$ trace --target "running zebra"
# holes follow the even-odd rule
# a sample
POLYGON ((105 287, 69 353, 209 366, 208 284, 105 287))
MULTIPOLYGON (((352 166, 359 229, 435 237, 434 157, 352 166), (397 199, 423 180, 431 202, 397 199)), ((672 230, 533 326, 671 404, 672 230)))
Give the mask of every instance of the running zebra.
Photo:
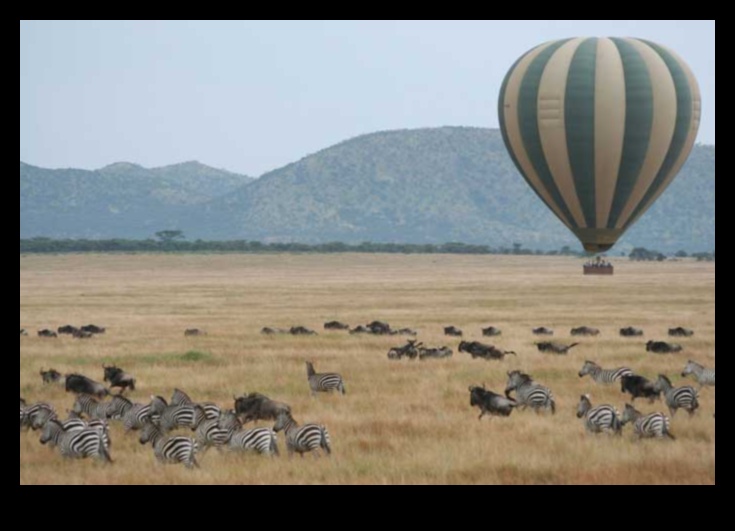
POLYGON ((279 455, 276 433, 273 429, 265 428, 258 428, 244 431, 235 411, 223 412, 219 420, 219 428, 226 430, 230 433, 229 445, 230 451, 254 451, 262 455, 275 456, 279 455))
POLYGON ((206 420, 198 425, 196 432, 196 439, 203 455, 209 448, 214 447, 220 450, 229 443, 233 435, 238 428, 233 426, 224 427, 219 418, 215 420, 206 420))
POLYGON ((175 389, 171 398, 170 405, 174 406, 193 405, 194 403, 188 394, 178 389, 175 389))
POLYGON ((710 369, 690 360, 688 362, 681 375, 683 377, 693 375, 695 379, 700 385, 699 391, 705 386, 715 386, 715 369, 710 369))
POLYGON ((286 438, 286 444, 288 451, 290 457, 295 453, 299 453, 303 459, 304 454, 313 451, 323 450, 327 455, 331 455, 331 444, 329 434, 325 426, 321 425, 311 424, 301 426, 287 413, 281 413, 277 419, 273 431, 277 433, 283 431, 286 438))
POLYGON ((663 393, 672 418, 674 417, 679 408, 688 411, 691 417, 699 406, 697 392, 693 387, 689 386, 674 388, 670 380, 665 375, 660 374, 655 385, 657 389, 663 393))
POLYGON ((132 402, 126 398, 120 395, 115 395, 107 405, 107 417, 111 420, 119 421, 124 419, 126 415, 134 406, 132 402))
POLYGON ((57 419, 57 413, 52 409, 44 407, 36 411, 33 415, 31 421, 31 429, 34 431, 42 430, 49 421, 57 419))
POLYGON ((537 412, 541 409, 550 409, 552 414, 555 414, 556 406, 552 392, 547 388, 533 381, 529 375, 516 370, 508 373, 508 381, 505 392, 506 397, 510 399, 510 392, 516 391, 516 402, 525 409, 529 406, 537 412))
POLYGON ((630 422, 634 422, 634 434, 638 439, 645 438, 660 438, 667 437, 672 440, 676 439, 670 432, 670 421, 663 413, 653 413, 644 415, 627 403, 620 422, 624 425, 630 422))
POLYGON ((344 385, 343 379, 339 374, 333 373, 324 373, 320 374, 316 373, 313 364, 310 362, 306 362, 308 380, 313 397, 319 392, 326 392, 337 391, 344 395, 347 393, 344 385))
POLYGON ((60 423, 56 420, 51 420, 46 424, 40 441, 43 445, 47 444, 57 447, 62 457, 76 459, 82 459, 91 457, 96 458, 105 463, 112 463, 108 448, 108 444, 105 443, 103 432, 98 428, 88 428, 65 431, 60 423))
POLYGON ((100 429, 105 447, 109 450, 111 443, 109 435, 109 425, 107 420, 95 419, 91 419, 87 421, 81 418, 79 414, 69 411, 69 417, 67 420, 63 421, 59 419, 55 419, 66 432, 89 428, 100 429))
POLYGON ((613 407, 609 405, 604 405, 593 407, 589 395, 581 395, 579 405, 578 403, 577 418, 584 418, 586 430, 591 433, 611 432, 617 435, 621 434, 622 425, 619 416, 619 412, 613 407))
POLYGON ((135 404, 125 414, 122 419, 123 425, 125 432, 141 430, 146 422, 152 420, 151 405, 135 404))
POLYGON ((189 438, 181 437, 166 438, 161 430, 151 422, 147 422, 142 429, 139 441, 141 445, 152 444, 155 456, 158 461, 164 464, 183 464, 188 468, 199 468, 196 458, 199 448, 197 441, 189 438))
POLYGON ((621 367, 614 369, 603 369, 597 364, 591 361, 585 361, 584 365, 577 375, 581 378, 588 374, 597 384, 611 384, 616 382, 623 376, 628 376, 633 374, 633 371, 627 367, 621 367))
POLYGON ((188 405, 184 406, 169 406, 160 415, 159 427, 165 433, 180 428, 190 428, 193 432, 198 428, 200 424, 206 420, 206 414, 203 408, 197 405, 188 405))
POLYGON ((55 416, 55 411, 53 407, 46 403, 38 403, 25 407, 21 406, 20 426, 20 430, 32 428, 35 420, 36 416, 46 411, 51 411, 55 416))
POLYGON ((102 403, 89 395, 84 394, 82 395, 78 395, 74 403, 72 411, 76 414, 81 415, 85 415, 91 419, 108 419, 108 411, 109 403, 102 403))

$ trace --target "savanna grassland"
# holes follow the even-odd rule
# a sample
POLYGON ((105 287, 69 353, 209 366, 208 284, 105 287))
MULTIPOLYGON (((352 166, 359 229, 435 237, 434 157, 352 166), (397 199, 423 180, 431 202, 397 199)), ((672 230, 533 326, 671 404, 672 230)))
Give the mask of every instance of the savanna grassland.
MULTIPOLYGON (((20 484, 713 484, 715 480, 715 391, 709 387, 700 393, 701 410, 692 418, 680 410, 670 425, 676 441, 633 441, 630 425, 620 438, 588 435, 575 413, 580 394, 590 393, 594 404, 610 403, 622 410, 626 400, 618 385, 604 387, 576 375, 587 358, 607 368, 625 365, 652 379, 664 372, 679 386, 683 367, 690 358, 711 367, 715 365, 715 265, 682 261, 659 264, 618 262, 615 277, 582 277, 580 260, 569 258, 425 255, 251 255, 247 256, 75 255, 69 256, 20 256, 20 325, 32 334, 20 339, 20 395, 30 402, 47 401, 64 413, 74 401, 60 386, 42 386, 39 369, 55 368, 62 373, 79 372, 102 381, 102 363, 115 363, 137 376, 138 388, 130 398, 145 403, 153 393, 169 397, 176 386, 186 391, 195 399, 232 407, 232 396, 257 391, 290 404, 297 421, 325 423, 331 434, 334 452, 332 459, 287 459, 283 435, 279 435, 282 458, 220 454, 213 449, 200 458, 200 471, 156 464, 151 447, 139 446, 136 434, 125 435, 119 425, 111 427, 113 466, 91 462, 64 462, 55 451, 39 445, 37 433, 20 433, 20 484), (468 386, 480 384, 502 394, 508 370, 521 369, 552 389, 558 402, 556 416, 516 410, 510 417, 477 419, 479 410, 470 408, 468 386), (322 323, 336 319, 354 326, 376 320, 419 331, 419 339, 429 346, 448 345, 456 351, 452 360, 388 361, 386 351, 405 342, 401 337, 350 336, 345 332, 323 332, 322 323), (583 325, 600 328, 601 336, 585 339, 565 357, 538 353, 531 327, 544 326, 556 329, 554 340, 570 343, 569 328, 583 325), (462 327, 466 339, 482 341, 519 354, 501 361, 474 360, 456 350, 460 340, 443 336, 443 326, 462 327), (348 395, 310 397, 304 363, 311 359, 319 371, 339 371, 345 378, 348 395), (79 326, 92 323, 107 327, 107 334, 88 340, 37 338, 34 331, 68 324, 79 326), (672 339, 685 347, 683 353, 667 355, 645 353, 646 339, 667 339, 666 330, 677 325, 695 330, 693 338, 672 339), (303 325, 321 332, 317 337, 261 336, 263 326, 285 327, 303 325), (629 325, 645 329, 645 338, 619 338, 618 329, 629 325), (504 331, 501 337, 482 339, 480 329, 493 324, 504 331), (185 328, 207 329, 207 337, 184 338, 185 328)), ((666 409, 662 403, 635 402, 643 412, 666 409)))

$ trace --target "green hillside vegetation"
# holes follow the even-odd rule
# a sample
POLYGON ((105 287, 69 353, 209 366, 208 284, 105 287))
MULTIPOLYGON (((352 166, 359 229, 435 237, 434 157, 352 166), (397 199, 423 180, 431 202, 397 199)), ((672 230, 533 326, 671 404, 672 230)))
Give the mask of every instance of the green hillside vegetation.
MULTIPOLYGON (((24 177, 33 182, 46 170, 21 171, 21 239, 39 236, 73 238, 145 238, 162 229, 182 229, 190 239, 320 243, 338 241, 349 243, 372 242, 427 244, 454 242, 510 248, 515 242, 531 249, 558 249, 566 245, 581 248, 575 238, 546 208, 525 183, 510 160, 498 130, 460 127, 391 131, 361 136, 323 150, 235 189, 215 188, 185 184, 218 179, 202 171, 178 172, 175 165, 163 171, 116 165, 94 173, 66 169, 63 175, 54 174, 55 185, 46 180, 45 190, 24 201, 24 177), (68 190, 67 180, 81 181, 87 177, 83 202, 68 190), (137 182, 136 193, 130 191, 126 183, 137 182), (114 205, 117 213, 110 215, 110 205, 114 205)), ((680 174, 650 211, 626 235, 612 251, 620 253, 641 246, 664 251, 709 251, 715 247, 714 146, 697 146, 680 174)))

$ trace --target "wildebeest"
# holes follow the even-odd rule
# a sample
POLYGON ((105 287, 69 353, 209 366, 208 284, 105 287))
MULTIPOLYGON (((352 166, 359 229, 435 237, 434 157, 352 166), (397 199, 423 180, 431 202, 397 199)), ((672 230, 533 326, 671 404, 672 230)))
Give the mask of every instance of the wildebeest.
POLYGON ((82 375, 76 374, 69 374, 71 375, 66 375, 65 386, 66 391, 76 394, 85 394, 102 399, 110 394, 108 389, 102 384, 94 381, 82 375))
POLYGON ((535 344, 540 352, 549 352, 555 354, 565 355, 572 348, 580 344, 578 343, 573 343, 569 345, 565 345, 560 343, 554 342, 540 342, 535 344))
POLYGON ((504 351, 496 348, 495 346, 483 344, 479 342, 470 342, 462 341, 459 346, 459 351, 462 352, 469 353, 472 357, 474 359, 479 357, 488 360, 502 360, 507 355, 516 355, 516 353, 512 351, 504 351))
POLYGON ((28 332, 24 329, 20 329, 20 336, 28 336, 28 332))
POLYGON ((439 348, 425 348, 423 347, 419 348, 419 359, 424 360, 429 358, 440 359, 445 358, 449 358, 453 356, 453 351, 449 347, 443 346, 439 348))
POLYGON ((455 337, 462 337, 463 335, 463 331, 453 326, 449 326, 444 328, 444 333, 446 336, 455 337))
POLYGON ((585 326, 580 326, 582 327, 572 328, 570 334, 573 336, 596 336, 600 334, 599 329, 585 326))
POLYGON ((106 328, 104 328, 97 326, 93 324, 89 324, 91 325, 86 325, 81 327, 80 331, 87 332, 93 334, 105 334, 106 332, 106 328))
POLYGON ((502 334, 502 331, 494 326, 490 326, 490 327, 482 329, 482 335, 485 337, 491 337, 498 336, 502 334))
POLYGON ((627 327, 625 328, 621 328, 619 331, 620 336, 625 337, 638 337, 643 336, 643 330, 637 328, 631 327, 627 327))
POLYGON ((251 393, 244 396, 235 398, 235 410, 238 416, 242 417, 243 423, 247 424, 248 422, 262 420, 276 420, 279 415, 283 413, 291 414, 291 408, 286 404, 272 400, 266 396, 259 393, 251 393))
POLYGON ((534 328, 531 332, 535 335, 545 335, 549 336, 554 335, 554 331, 551 329, 544 327, 540 327, 538 328, 534 328))
POLYGON ((694 335, 694 333, 692 330, 681 327, 674 328, 670 328, 668 331, 668 335, 672 337, 690 337, 694 335))
POLYGON ((191 337, 206 336, 207 332, 203 330, 194 328, 196 329, 189 329, 185 330, 184 335, 186 337, 191 337))
POLYGON ((89 339, 96 335, 91 332, 79 329, 77 330, 76 330, 71 334, 73 338, 78 339, 89 339))
POLYGON ((71 325, 67 325, 57 328, 57 330, 58 334, 63 335, 72 335, 77 332, 79 332, 79 328, 75 327, 71 325))
POLYGON ((414 336, 413 337, 417 336, 417 332, 415 330, 408 328, 403 328, 396 331, 394 331, 394 335, 414 336))
POLYGON ((62 377, 62 375, 57 371, 51 368, 49 371, 45 371, 41 368, 40 373, 44 385, 59 383, 62 377))
POLYGON ((120 393, 125 392, 128 388, 133 391, 135 391, 135 385, 136 381, 134 377, 126 373, 118 367, 114 366, 107 366, 103 365, 104 375, 104 382, 110 382, 110 389, 117 387, 120 389, 120 393))
POLYGON ((370 331, 372 333, 376 335, 391 335, 392 330, 389 324, 384 322, 377 321, 373 321, 366 326, 370 331))
POLYGON ((661 354, 681 352, 682 346, 678 344, 669 343, 661 341, 657 341, 649 340, 646 345, 646 351, 661 354))
POLYGON ((366 327, 361 325, 359 326, 358 326, 353 329, 351 329, 349 333, 352 335, 362 334, 366 334, 371 333, 369 329, 366 327))
POLYGON ((636 398, 647 398, 651 402, 660 397, 660 392, 656 385, 644 377, 639 375, 625 375, 620 378, 621 386, 621 393, 630 393, 633 403, 636 398))
POLYGON ((332 321, 324 324, 324 329, 327 330, 349 330, 350 326, 347 324, 342 323, 337 321, 332 321))
POLYGON ((264 327, 261 331, 260 333, 264 335, 280 335, 289 333, 289 331, 287 330, 282 329, 278 328, 264 327))
POLYGON ((484 384, 482 387, 472 386, 469 387, 470 397, 470 406, 479 408, 481 412, 477 420, 481 420, 484 415, 488 414, 492 416, 499 416, 508 417, 517 405, 515 400, 495 393, 486 389, 484 384))
POLYGON ((419 348, 423 346, 423 343, 418 343, 417 340, 408 340, 407 344, 400 347, 395 347, 390 349, 388 353, 388 359, 395 360, 399 360, 403 358, 403 357, 407 357, 412 360, 418 357, 419 353, 419 348))
POLYGON ((289 333, 292 335, 297 336, 306 335, 313 336, 311 335, 316 335, 318 334, 314 331, 302 326, 295 326, 291 328, 290 327, 289 333))
POLYGON ((44 330, 39 330, 37 333, 38 337, 45 338, 56 338, 58 337, 57 333, 47 329, 42 329, 44 330))

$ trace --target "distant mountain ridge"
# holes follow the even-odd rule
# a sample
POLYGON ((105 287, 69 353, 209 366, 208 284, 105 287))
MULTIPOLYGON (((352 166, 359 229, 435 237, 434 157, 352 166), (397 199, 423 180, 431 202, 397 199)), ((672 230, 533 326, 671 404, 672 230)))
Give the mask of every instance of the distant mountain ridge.
MULTIPOLYGON (((549 249, 565 246, 580 247, 575 238, 542 204, 514 168, 497 130, 461 127, 378 132, 354 138, 323 150, 252 181, 237 183, 244 177, 190 163, 149 170, 131 164, 116 164, 93 173, 79 170, 45 170, 21 165, 21 237, 45 236, 54 237, 143 238, 163 229, 182 229, 189 239, 242 239, 272 242, 358 242, 437 243, 452 241, 508 247, 517 242, 528 248, 549 249), (88 193, 69 193, 87 187, 88 193)), ((638 245, 665 251, 714 249, 715 222, 714 146, 697 146, 671 187, 614 248, 613 252, 638 245)))

